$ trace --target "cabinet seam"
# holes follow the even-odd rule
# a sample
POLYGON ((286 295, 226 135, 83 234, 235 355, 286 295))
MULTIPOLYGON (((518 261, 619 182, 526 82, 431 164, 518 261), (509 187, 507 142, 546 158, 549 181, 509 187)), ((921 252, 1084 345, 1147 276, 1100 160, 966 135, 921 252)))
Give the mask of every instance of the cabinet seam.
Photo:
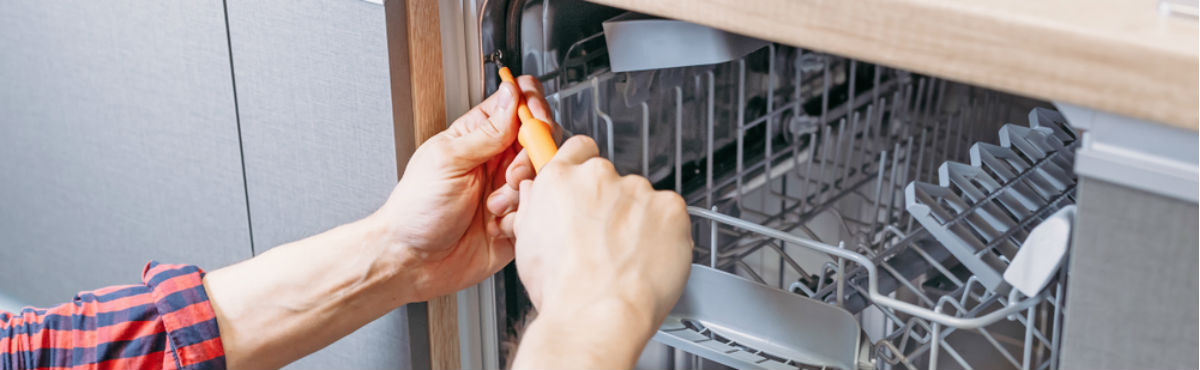
POLYGON ((230 76, 232 88, 235 117, 238 139, 239 155, 243 184, 243 193, 244 195, 251 255, 256 257, 256 251, 254 243, 253 229, 248 188, 248 181, 246 167, 244 144, 242 129, 240 119, 240 108, 238 102, 236 76, 232 46, 229 15, 227 0, 222 0, 222 3, 226 34, 227 48, 229 58, 230 76))

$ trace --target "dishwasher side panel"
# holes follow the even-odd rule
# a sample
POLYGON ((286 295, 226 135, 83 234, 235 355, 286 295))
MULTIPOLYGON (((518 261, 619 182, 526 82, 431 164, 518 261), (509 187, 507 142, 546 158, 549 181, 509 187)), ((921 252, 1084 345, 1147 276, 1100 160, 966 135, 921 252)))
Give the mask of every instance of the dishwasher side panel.
POLYGON ((1141 191, 1092 178, 1081 177, 1079 181, 1079 207, 1070 261, 1061 369, 1110 368, 1197 368, 1197 319, 1198 209, 1196 204, 1141 191))

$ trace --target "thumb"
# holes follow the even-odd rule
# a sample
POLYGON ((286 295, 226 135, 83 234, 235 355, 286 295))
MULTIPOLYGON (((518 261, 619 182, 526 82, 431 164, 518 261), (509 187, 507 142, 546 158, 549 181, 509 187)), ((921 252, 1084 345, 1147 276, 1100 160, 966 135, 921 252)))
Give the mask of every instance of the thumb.
POLYGON ((519 123, 516 115, 517 103, 516 87, 509 83, 502 83, 497 91, 490 97, 454 122, 446 132, 450 137, 449 142, 456 157, 469 167, 477 166, 498 155, 511 146, 516 139, 519 123))

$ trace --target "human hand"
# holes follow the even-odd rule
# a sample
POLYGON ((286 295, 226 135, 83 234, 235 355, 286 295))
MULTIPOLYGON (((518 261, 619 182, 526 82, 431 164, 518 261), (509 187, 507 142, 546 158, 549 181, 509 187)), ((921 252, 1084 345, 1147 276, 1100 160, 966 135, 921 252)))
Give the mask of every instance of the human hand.
MULTIPOLYGON (((378 211, 364 219, 339 226, 322 233, 276 247, 253 258, 211 272, 204 277, 204 287, 221 332, 221 344, 230 368, 278 368, 324 347, 403 304, 426 300, 462 289, 489 276, 513 259, 512 233, 500 233, 501 215, 510 229, 518 198, 516 184, 533 176, 531 165, 514 144, 517 130, 515 103, 516 86, 504 83, 496 93, 417 149, 390 198, 378 211)), ((549 115, 538 84, 529 76, 519 78, 535 115, 544 120, 549 115)))
POLYGON ((598 157, 596 143, 589 138, 578 136, 567 141, 534 181, 525 180, 520 183, 520 208, 515 219, 516 255, 518 273, 539 313, 526 335, 534 347, 547 338, 557 342, 554 353, 539 352, 523 340, 514 367, 629 367, 678 299, 688 276, 692 245, 689 220, 685 203, 678 194, 668 191, 654 191, 646 179, 639 176, 619 176, 610 161, 598 157), (584 332, 588 338, 566 338, 545 333, 568 325, 574 333, 584 332), (598 341, 576 344, 571 341, 598 341))
MULTIPOLYGON (((401 180, 384 206, 371 217, 384 224, 389 242, 409 278, 405 279, 414 295, 411 300, 423 301, 468 287, 493 274, 513 259, 513 246, 511 237, 499 231, 501 218, 516 209, 516 185, 521 179, 533 178, 533 171, 515 143, 519 122, 516 117, 516 86, 504 82, 493 95, 454 122, 449 128, 426 141, 413 154, 401 180)), ((523 76, 521 82, 529 92, 541 87, 529 85, 530 78, 523 76)))

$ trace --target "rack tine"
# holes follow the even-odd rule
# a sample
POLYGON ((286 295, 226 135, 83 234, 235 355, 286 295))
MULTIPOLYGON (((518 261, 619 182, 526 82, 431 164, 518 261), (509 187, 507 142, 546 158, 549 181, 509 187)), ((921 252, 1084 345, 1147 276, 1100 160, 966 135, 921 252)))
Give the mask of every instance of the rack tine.
POLYGON ((831 87, 831 79, 830 64, 827 56, 823 56, 823 66, 822 83, 823 85, 821 101, 821 107, 820 122, 823 124, 828 121, 829 101, 829 91, 831 87))
POLYGON ((738 69, 738 82, 736 107, 737 111, 737 120, 735 172, 737 191, 736 203, 738 208, 742 208, 743 185, 744 171, 744 148, 745 124, 745 104, 746 106, 745 94, 746 72, 745 59, 741 59, 737 61, 738 69))
POLYGON ((765 156, 768 160, 765 162, 766 166, 767 180, 770 181, 773 173, 772 169, 773 157, 773 140, 769 139, 774 136, 773 124, 776 119, 770 115, 775 111, 774 100, 776 80, 775 69, 776 47, 773 43, 769 45, 767 74, 768 78, 766 90, 767 102, 766 112, 763 117, 768 117, 765 124, 767 133, 765 143, 765 156))
POLYGON ((591 79, 592 95, 592 99, 594 115, 605 122, 606 130, 606 139, 607 149, 606 154, 609 161, 614 160, 615 153, 614 152, 614 131, 612 118, 606 113, 601 110, 600 105, 600 93, 599 80, 596 76, 591 79))
POLYGON ((713 180, 714 142, 715 120, 714 114, 715 110, 715 75, 711 70, 705 73, 708 77, 707 92, 707 124, 706 151, 705 192, 705 207, 713 207, 713 180))
POLYGON ((677 193, 683 193, 682 184, 682 169, 683 155, 682 151, 683 139, 683 96, 682 87, 678 86, 674 87, 675 95, 675 156, 674 165, 675 189, 677 193))
POLYGON ((649 129, 650 125, 649 118, 649 106, 647 102, 641 102, 642 110, 641 141, 642 162, 641 171, 643 177, 649 177, 649 165, 651 153, 649 147, 649 129))
POLYGON ((833 157, 831 161, 831 170, 837 175, 833 177, 830 182, 831 187, 837 186, 841 187, 844 179, 844 169, 848 169, 848 166, 843 166, 843 159, 841 154, 845 145, 845 139, 848 123, 846 118, 841 118, 838 122, 838 132, 836 138, 832 138, 834 142, 830 149, 833 153, 833 157))

